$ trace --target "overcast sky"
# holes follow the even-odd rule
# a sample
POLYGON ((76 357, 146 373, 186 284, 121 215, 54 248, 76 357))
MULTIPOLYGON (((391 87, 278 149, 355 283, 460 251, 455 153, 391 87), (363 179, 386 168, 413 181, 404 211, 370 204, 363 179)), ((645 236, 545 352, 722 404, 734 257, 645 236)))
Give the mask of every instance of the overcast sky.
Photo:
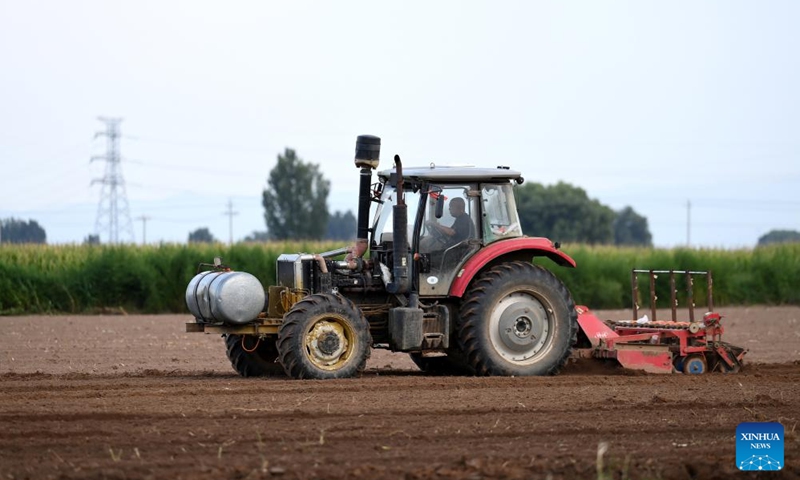
POLYGON ((0 216, 35 220, 46 229, 49 244, 79 242, 94 231, 102 187, 91 180, 104 177, 105 162, 89 159, 106 151, 98 116, 121 117, 123 171, 135 239, 141 243, 145 216, 148 242, 185 242, 191 230, 207 226, 215 237, 228 241, 227 201, 233 202, 233 240, 265 227, 260 196, 278 154, 290 146, 305 160, 318 164, 331 183, 330 210, 356 210, 358 170, 353 165, 355 137, 366 132, 383 138, 381 169, 390 167, 393 154, 400 154, 406 165, 463 163, 492 167, 503 164, 522 171, 527 180, 548 184, 564 181, 584 188, 590 196, 616 209, 629 205, 648 218, 656 246, 750 247, 769 229, 800 229, 800 1, 543 2, 533 1, 316 2, 0 1, 0 216), (691 202, 691 237, 687 239, 687 204, 691 202))

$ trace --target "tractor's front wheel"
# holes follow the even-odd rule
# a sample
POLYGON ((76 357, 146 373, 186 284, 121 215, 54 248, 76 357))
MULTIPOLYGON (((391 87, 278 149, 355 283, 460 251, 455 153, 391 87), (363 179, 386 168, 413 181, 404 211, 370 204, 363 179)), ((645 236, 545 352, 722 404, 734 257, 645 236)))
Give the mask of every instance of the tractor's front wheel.
POLYGON ((460 312, 460 321, 458 331, 461 348, 478 375, 530 376, 555 374, 566 362, 576 341, 577 329, 577 315, 572 297, 562 282, 546 269, 526 262, 516 261, 498 265, 481 274, 472 284, 464 296, 460 312))
POLYGON ((296 303, 286 315, 278 333, 277 347, 280 354, 280 361, 288 375, 297 379, 327 379, 352 377, 364 371, 372 343, 368 323, 359 309, 349 300, 339 295, 327 294, 312 294, 296 303))
POLYGON ((277 361, 278 353, 274 337, 259 338, 251 335, 241 335, 227 334, 225 338, 227 355, 235 371, 243 377, 268 376, 280 376, 285 375, 283 368, 277 361))

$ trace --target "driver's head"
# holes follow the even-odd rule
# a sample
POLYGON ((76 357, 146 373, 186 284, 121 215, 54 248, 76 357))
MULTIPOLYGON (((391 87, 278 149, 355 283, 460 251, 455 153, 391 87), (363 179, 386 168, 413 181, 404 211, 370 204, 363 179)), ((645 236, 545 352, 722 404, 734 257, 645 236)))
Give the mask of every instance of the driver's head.
POLYGON ((459 197, 454 197, 451 201, 449 205, 449 211, 452 216, 456 217, 461 215, 465 213, 465 203, 464 199, 459 197))

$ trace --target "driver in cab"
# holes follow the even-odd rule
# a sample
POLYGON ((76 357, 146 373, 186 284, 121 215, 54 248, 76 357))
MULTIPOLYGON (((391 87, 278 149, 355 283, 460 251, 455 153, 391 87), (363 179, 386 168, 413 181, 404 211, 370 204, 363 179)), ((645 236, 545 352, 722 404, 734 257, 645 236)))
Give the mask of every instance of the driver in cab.
POLYGON ((450 227, 446 226, 434 220, 429 220, 424 223, 431 231, 433 237, 440 239, 440 244, 444 243, 446 247, 454 245, 468 239, 471 233, 471 220, 465 209, 466 206, 464 198, 456 197, 449 202, 449 214, 454 217, 454 221, 450 227))

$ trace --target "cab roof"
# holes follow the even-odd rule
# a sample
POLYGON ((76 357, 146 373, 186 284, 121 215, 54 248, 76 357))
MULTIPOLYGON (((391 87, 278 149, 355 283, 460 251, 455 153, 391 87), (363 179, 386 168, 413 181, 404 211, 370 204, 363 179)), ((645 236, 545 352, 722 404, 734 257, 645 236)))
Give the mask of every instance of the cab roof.
MULTIPOLYGON (((426 181, 438 183, 475 182, 505 182, 513 180, 521 183, 522 179, 521 172, 503 166, 495 168, 487 168, 464 166, 438 166, 433 165, 425 167, 403 167, 403 174, 404 180, 419 181, 426 181)), ((392 183, 396 175, 396 169, 392 168, 377 172, 378 176, 388 180, 392 183)))

